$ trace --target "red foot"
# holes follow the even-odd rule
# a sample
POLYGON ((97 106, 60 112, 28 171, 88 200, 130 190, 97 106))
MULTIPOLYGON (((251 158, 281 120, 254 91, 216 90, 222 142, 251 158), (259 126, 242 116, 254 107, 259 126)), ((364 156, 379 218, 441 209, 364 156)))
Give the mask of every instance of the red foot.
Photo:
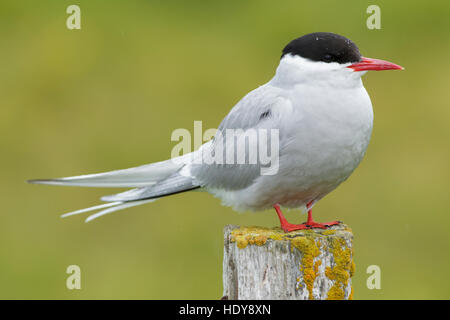
POLYGON ((291 224, 287 221, 282 212, 278 204, 274 205, 276 211, 280 221, 281 227, 286 233, 297 230, 306 230, 310 229, 315 228, 325 229, 331 226, 340 224, 340 221, 334 221, 326 223, 319 223, 315 222, 312 218, 312 211, 310 208, 313 202, 309 202, 307 206, 308 210, 308 221, 302 224, 291 224))
POLYGON ((281 228, 286 232, 289 232, 297 230, 306 230, 315 228, 326 229, 334 225, 338 225, 342 222, 336 221, 332 221, 334 222, 321 223, 313 222, 309 224, 305 222, 306 223, 300 224, 292 224, 288 223, 284 224, 281 224, 281 228))

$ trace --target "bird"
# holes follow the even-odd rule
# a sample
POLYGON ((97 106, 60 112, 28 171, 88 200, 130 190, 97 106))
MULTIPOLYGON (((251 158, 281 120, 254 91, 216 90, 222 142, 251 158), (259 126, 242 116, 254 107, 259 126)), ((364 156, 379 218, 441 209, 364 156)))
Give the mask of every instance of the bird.
POLYGON ((363 159, 371 137, 373 125, 373 112, 371 100, 360 78, 370 70, 403 70, 401 66, 387 61, 363 57, 355 43, 344 36, 329 32, 315 32, 294 39, 284 47, 278 66, 272 79, 245 95, 231 110, 220 124, 214 137, 193 152, 166 160, 131 168, 107 172, 52 179, 29 180, 30 183, 64 186, 103 187, 128 187, 127 191, 102 197, 103 204, 67 213, 63 217, 94 211, 86 220, 87 222, 115 211, 148 203, 167 196, 189 191, 207 191, 221 200, 223 205, 232 207, 235 211, 259 211, 274 208, 284 232, 317 228, 324 229, 342 223, 338 221, 319 223, 312 218, 312 209, 314 205, 348 178, 363 159), (289 223, 283 214, 282 209, 299 209, 307 213, 307 221, 300 224, 289 223), (272 143, 276 147, 271 149, 271 164, 251 154, 251 150, 267 150, 272 143), (245 159, 253 157, 252 161, 236 161, 239 150, 245 159), (251 132, 265 132, 250 140, 251 132))

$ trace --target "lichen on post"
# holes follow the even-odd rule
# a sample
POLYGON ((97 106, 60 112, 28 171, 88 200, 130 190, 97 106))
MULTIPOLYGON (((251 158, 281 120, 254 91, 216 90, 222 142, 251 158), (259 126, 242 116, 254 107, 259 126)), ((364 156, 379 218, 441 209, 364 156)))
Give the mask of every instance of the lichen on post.
POLYGON ((330 299, 335 300, 352 299, 353 294, 351 280, 354 270, 352 242, 353 236, 351 229, 343 223, 325 230, 321 229, 303 230, 286 233, 279 228, 250 227, 226 226, 224 230, 223 295, 230 299, 293 299, 297 300, 318 299, 330 299))

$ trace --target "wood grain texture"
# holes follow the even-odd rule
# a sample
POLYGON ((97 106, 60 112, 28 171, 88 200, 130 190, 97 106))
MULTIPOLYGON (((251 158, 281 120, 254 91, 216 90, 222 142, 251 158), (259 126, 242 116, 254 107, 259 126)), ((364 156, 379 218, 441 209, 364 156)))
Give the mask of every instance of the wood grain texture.
POLYGON ((254 300, 265 299, 293 299, 297 300, 318 299, 351 299, 353 294, 351 283, 351 278, 354 272, 353 253, 352 247, 353 235, 351 229, 343 223, 325 230, 319 229, 295 231, 286 234, 280 228, 242 227, 227 225, 224 230, 223 290, 223 295, 230 299, 250 299, 254 300))

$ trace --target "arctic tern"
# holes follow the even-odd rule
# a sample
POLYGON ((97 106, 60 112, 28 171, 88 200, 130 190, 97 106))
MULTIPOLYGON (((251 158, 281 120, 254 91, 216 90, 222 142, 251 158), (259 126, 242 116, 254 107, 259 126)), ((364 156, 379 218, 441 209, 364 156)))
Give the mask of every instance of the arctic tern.
MULTIPOLYGON (((279 65, 273 78, 267 83, 250 92, 239 101, 221 123, 215 137, 192 153, 164 161, 127 169, 109 172, 54 179, 29 180, 33 183, 68 186, 99 187, 128 187, 133 189, 113 195, 102 197, 104 204, 68 213, 63 217, 96 210, 100 211, 86 218, 86 222, 111 212, 151 202, 162 197, 196 189, 205 190, 222 200, 223 204, 238 210, 264 210, 272 207, 276 210, 282 229, 286 232, 303 229, 326 228, 340 222, 318 223, 312 219, 312 206, 348 178, 363 158, 371 136, 373 121, 372 103, 360 78, 369 70, 394 70, 403 68, 390 62, 362 57, 358 48, 351 40, 333 33, 318 32, 305 35, 290 42, 283 50, 279 65), (206 153, 214 153, 218 144, 224 142, 224 138, 218 138, 219 134, 225 136, 228 129, 241 129, 237 144, 253 143, 241 138, 250 130, 269 129, 278 131, 277 173, 271 174, 261 174, 262 164, 258 161, 252 164, 240 163, 207 163, 194 160, 206 153), (304 209, 308 214, 307 222, 300 224, 290 224, 283 215, 280 207, 304 209)), ((224 149, 226 153, 236 151, 233 147, 224 149)))

